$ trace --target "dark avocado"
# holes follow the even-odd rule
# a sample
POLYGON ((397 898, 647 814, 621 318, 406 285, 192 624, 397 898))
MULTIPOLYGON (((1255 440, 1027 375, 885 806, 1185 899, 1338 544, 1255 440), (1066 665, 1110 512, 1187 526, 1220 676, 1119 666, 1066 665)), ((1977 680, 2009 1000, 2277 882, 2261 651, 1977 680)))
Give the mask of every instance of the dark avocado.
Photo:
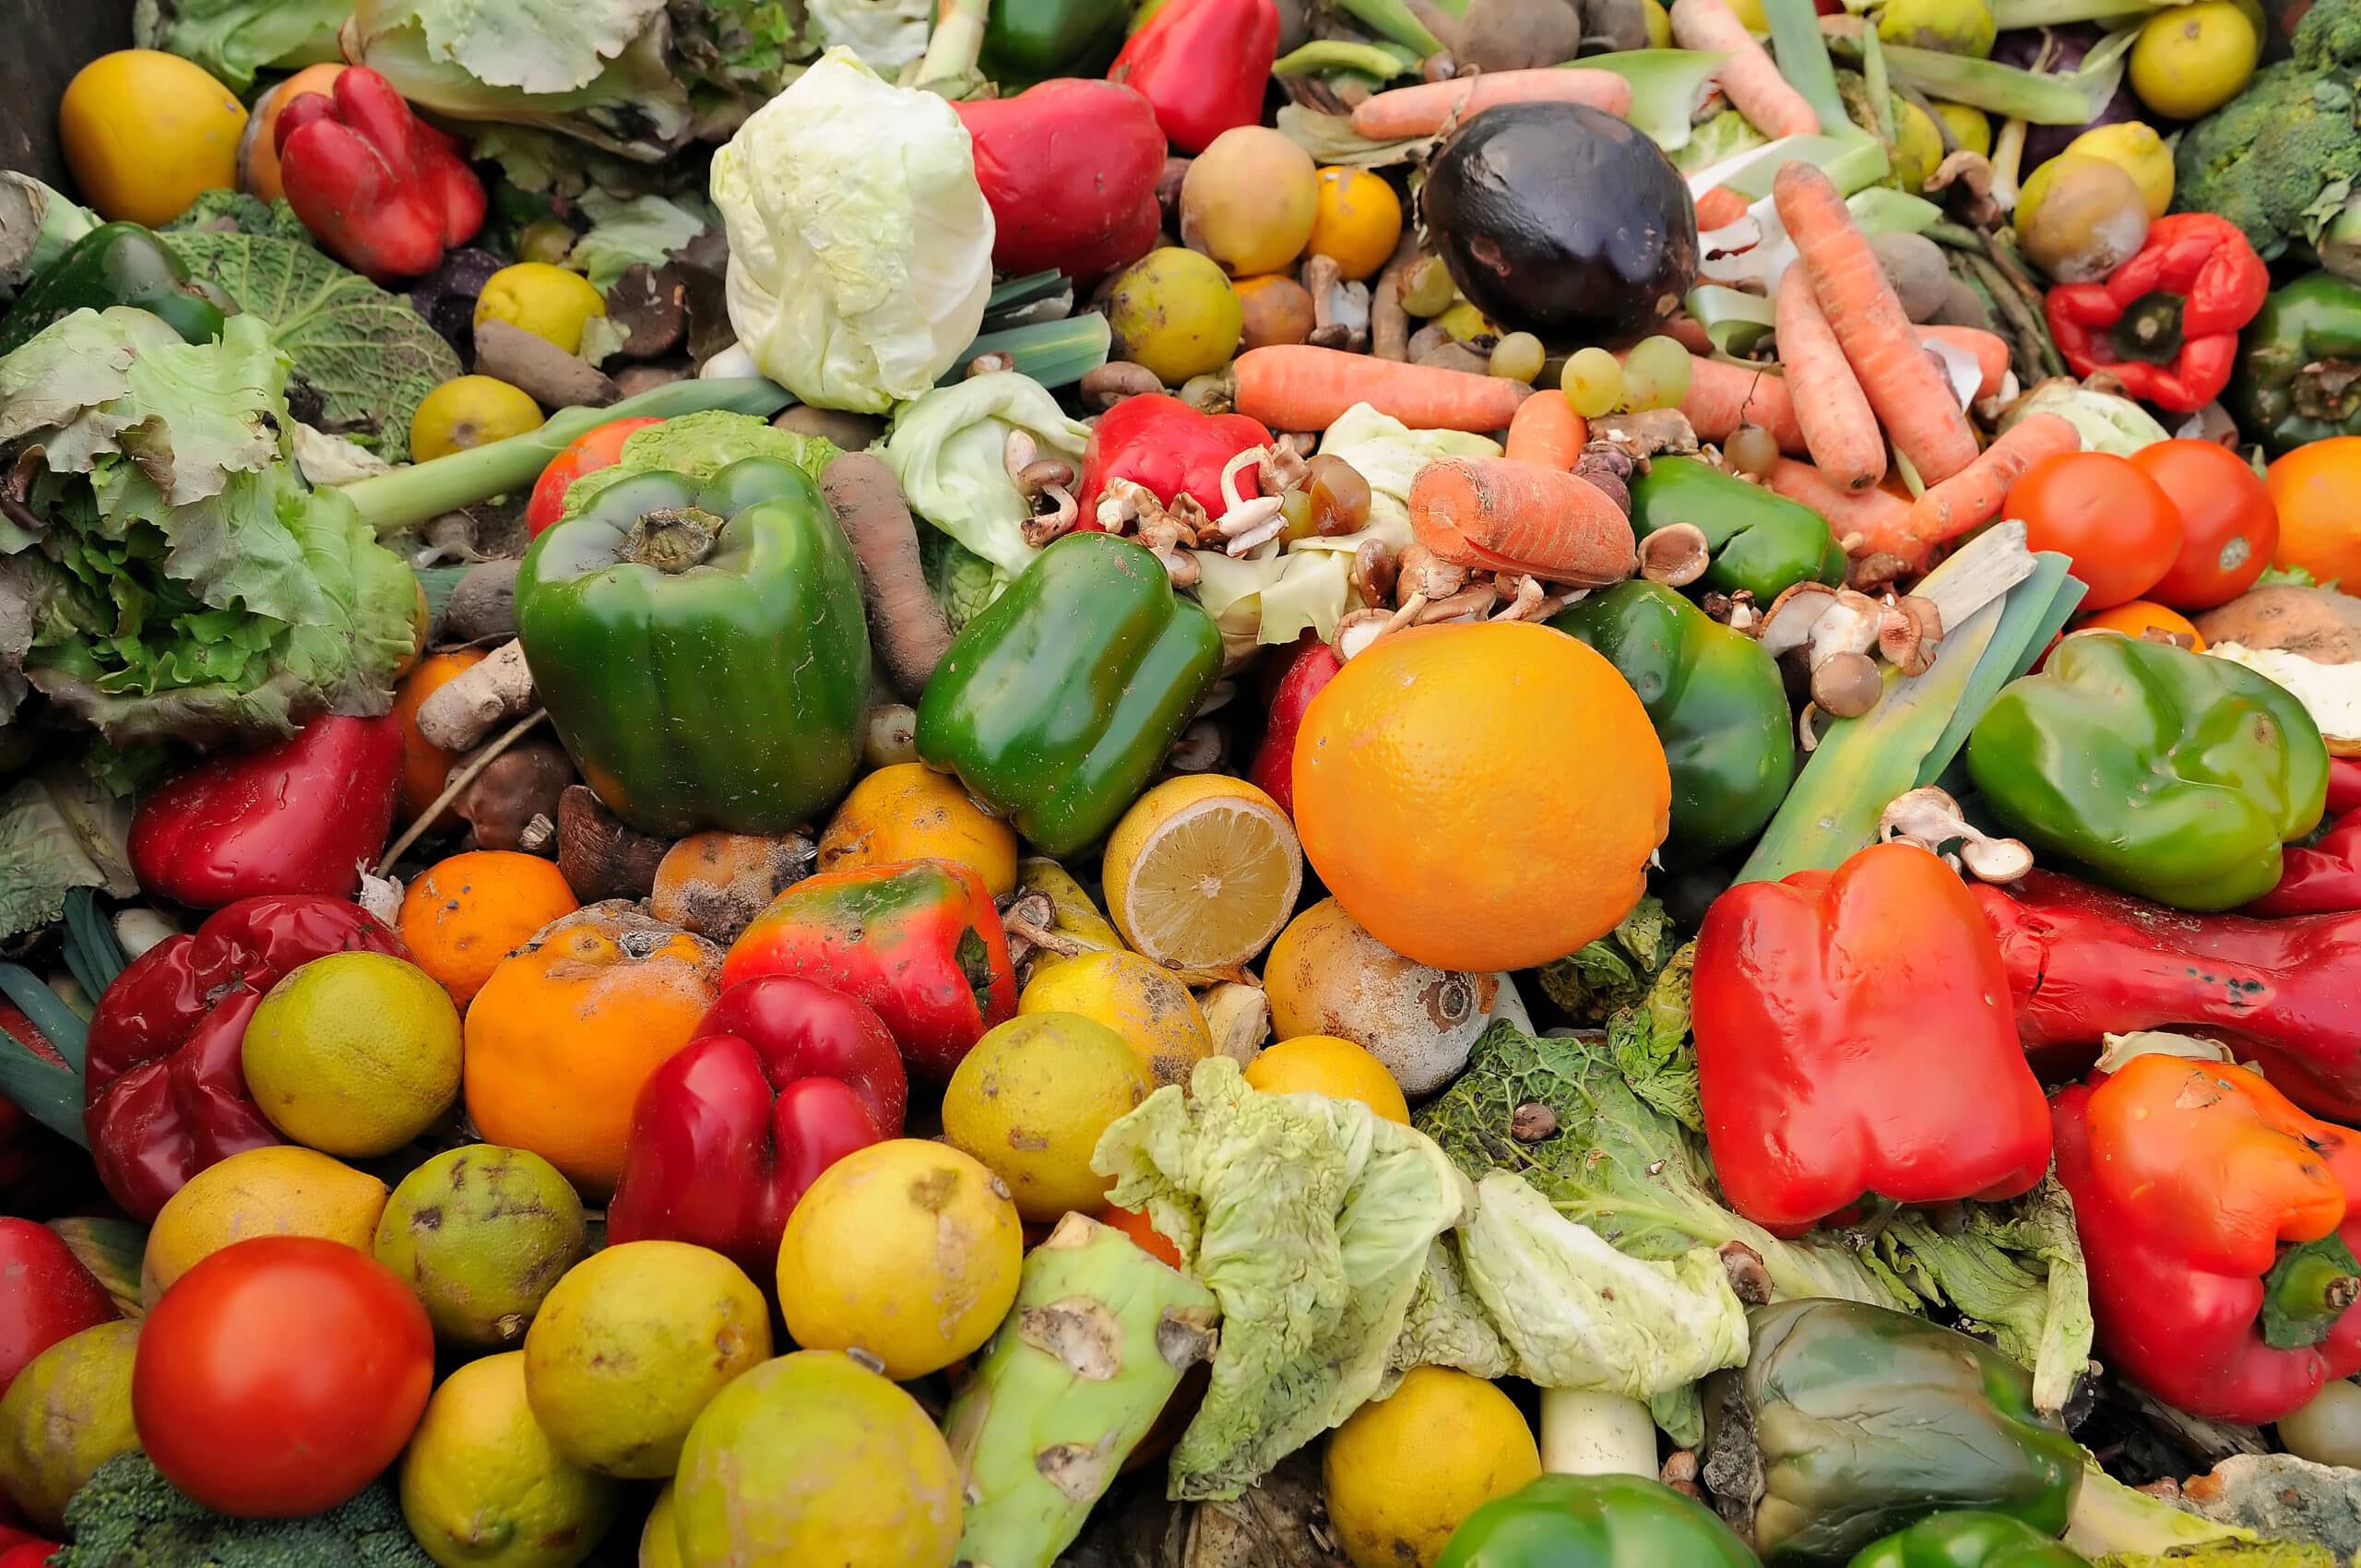
POLYGON ((1656 146, 1629 123, 1582 104, 1536 102, 1493 107, 1475 116, 1447 142, 1430 165, 1420 198, 1422 220, 1461 291, 1485 315, 1503 325, 1565 340, 1619 342, 1644 335, 1675 315, 1695 278, 1699 251, 1693 208, 1683 180, 1656 146))

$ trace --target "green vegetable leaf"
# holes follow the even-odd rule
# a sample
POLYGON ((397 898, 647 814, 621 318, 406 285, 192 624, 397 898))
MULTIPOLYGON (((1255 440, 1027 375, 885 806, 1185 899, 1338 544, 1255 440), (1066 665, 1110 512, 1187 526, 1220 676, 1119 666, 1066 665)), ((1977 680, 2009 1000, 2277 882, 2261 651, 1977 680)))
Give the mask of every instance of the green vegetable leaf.
POLYGON ((921 564, 929 587, 944 610, 950 628, 955 635, 998 595, 1011 578, 990 561, 975 553, 948 534, 931 527, 918 530, 921 564))
POLYGON ((64 911, 67 893, 74 887, 100 887, 118 897, 136 894, 125 847, 133 802, 114 798, 79 769, 65 765, 19 780, 0 798, 0 937, 10 937, 52 922, 64 911))
POLYGON ((1694 1133, 1703 1129, 1699 1072, 1690 1034, 1691 985, 1697 945, 1691 942, 1672 956, 1643 1000, 1619 1012, 1608 1026, 1608 1046, 1617 1067, 1635 1096, 1694 1133))
POLYGON ((972 376, 930 391, 901 406, 878 456, 895 474, 913 512, 1012 576, 1021 574, 1038 552, 1022 535, 1031 508, 1006 473, 1003 455, 1009 432, 1021 429, 1033 438, 1043 457, 1062 457, 1079 465, 1088 442, 1088 427, 1068 418, 1052 395, 1032 378, 1010 370, 972 376))
POLYGON ((191 60, 243 95, 262 68, 289 69, 338 59, 338 30, 350 9, 350 0, 138 0, 133 18, 133 37, 139 47, 165 51, 191 60))
POLYGON ((1647 895, 1613 931, 1570 956, 1547 965, 1538 976, 1543 992, 1580 1024, 1604 1025, 1618 1011, 1640 1002, 1671 956, 1672 925, 1660 899, 1647 895))
POLYGON ((626 438, 618 462, 579 477, 566 491, 562 516, 569 519, 581 514, 605 491, 626 479, 653 470, 678 472, 698 481, 708 481, 730 463, 751 457, 770 457, 800 467, 816 481, 841 450, 826 439, 782 430, 759 418, 725 410, 710 410, 678 416, 634 432, 626 438))
POLYGON ((586 87, 599 77, 606 65, 656 23, 665 11, 665 0, 409 0, 362 7, 376 29, 409 23, 420 29, 429 55, 454 65, 488 86, 514 88, 529 94, 564 93, 586 87))
POLYGON ((2161 1553, 2113 1553, 2096 1560, 2094 1568, 2345 1568, 2345 1564, 2326 1548, 2312 1543, 2217 1541, 2176 1549, 2161 1553))
POLYGON ((579 204, 594 225, 576 241, 567 264, 582 272, 603 295, 635 263, 659 267, 718 220, 659 196, 645 195, 625 200, 595 189, 585 192, 579 204))
POLYGON ((202 191, 188 208, 159 232, 196 230, 228 231, 290 240, 317 249, 313 238, 285 199, 267 204, 246 193, 224 189, 202 191))

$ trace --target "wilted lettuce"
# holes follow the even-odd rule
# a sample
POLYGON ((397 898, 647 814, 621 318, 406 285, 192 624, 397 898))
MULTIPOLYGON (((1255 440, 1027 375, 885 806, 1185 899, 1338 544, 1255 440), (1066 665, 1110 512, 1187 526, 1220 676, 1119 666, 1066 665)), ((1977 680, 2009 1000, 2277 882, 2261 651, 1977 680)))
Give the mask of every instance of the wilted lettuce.
POLYGON ((913 513, 1010 576, 1021 575, 1037 552, 1022 535, 1030 507, 1008 475, 1003 456, 1011 432, 1023 429, 1034 441, 1042 457, 1062 457, 1079 466, 1089 438, 1089 428, 1067 417, 1053 396, 1037 382, 1013 370, 971 376, 923 393, 900 410, 878 455, 895 475, 913 513))
POLYGON ((652 470, 677 472, 700 481, 707 481, 730 464, 745 457, 765 457, 793 464, 816 480, 841 450, 825 439, 780 429, 759 418, 725 410, 711 410, 674 417, 634 432, 625 438, 618 462, 577 478, 565 493, 563 517, 576 517, 610 488, 626 479, 652 470))
POLYGON ((2053 378, 2040 384, 2010 409, 2000 423, 2003 432, 2032 413, 2048 412, 2068 420, 2081 435, 2083 449, 2126 457, 2168 438, 2168 432, 2141 406, 2127 398, 2084 387, 2064 378, 2053 378))
POLYGON ((848 48, 865 63, 881 71, 894 71, 917 60, 926 52, 933 9, 931 0, 809 0, 807 7, 813 30, 824 46, 848 48))
POLYGON ((686 204, 651 194, 624 199, 595 188, 585 192, 579 204, 593 226, 575 242, 567 263, 583 273, 603 294, 635 263, 659 267, 713 224, 705 203, 692 196, 686 204))
POLYGON ((350 8, 349 0, 139 0, 134 10, 133 37, 139 47, 165 51, 190 59, 236 91, 244 93, 261 69, 285 69, 338 60, 338 30, 350 8))

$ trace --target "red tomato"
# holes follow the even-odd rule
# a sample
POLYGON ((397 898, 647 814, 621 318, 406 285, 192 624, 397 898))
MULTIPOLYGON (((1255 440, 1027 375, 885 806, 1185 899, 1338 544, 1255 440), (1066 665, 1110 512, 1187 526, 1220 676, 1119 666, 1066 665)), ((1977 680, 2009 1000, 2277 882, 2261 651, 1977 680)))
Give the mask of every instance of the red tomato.
POLYGON ((2143 596, 2173 564, 2180 550, 2181 523, 2172 499, 2155 481, 2126 458, 2104 453, 2080 452, 2047 457, 2030 467, 2008 491, 2003 516, 2024 520, 2032 550, 2059 552, 2070 557, 2072 575, 2087 586, 2082 610, 2105 609, 2143 596))
POLYGON ((133 1415, 141 1444, 166 1479, 216 1512, 248 1517, 296 1517, 321 1512, 353 1496, 394 1461, 421 1418, 433 1381, 433 1346, 429 1320, 417 1298, 397 1275, 352 1247, 314 1238, 265 1237, 232 1244, 198 1262, 168 1290, 144 1321, 133 1371, 133 1415))
POLYGON ((119 1314, 111 1297, 54 1231, 28 1219, 0 1217, 0 1396, 4 1394, 24 1366, 50 1346, 88 1327, 115 1319, 119 1314))
POLYGON ((624 440, 635 431, 662 421, 650 417, 618 419, 591 430, 567 445, 545 469, 535 486, 525 514, 530 535, 535 537, 561 519, 565 492, 577 477, 619 463, 624 440))
POLYGON ((2213 608, 2247 591, 2268 566, 2279 541, 2279 516, 2263 480, 2234 451, 2211 442, 2185 438, 2159 443, 2139 450, 2130 460, 2157 482, 2172 500, 2182 520, 2182 546, 2175 563, 2145 596, 2163 605, 2186 611, 2213 608))

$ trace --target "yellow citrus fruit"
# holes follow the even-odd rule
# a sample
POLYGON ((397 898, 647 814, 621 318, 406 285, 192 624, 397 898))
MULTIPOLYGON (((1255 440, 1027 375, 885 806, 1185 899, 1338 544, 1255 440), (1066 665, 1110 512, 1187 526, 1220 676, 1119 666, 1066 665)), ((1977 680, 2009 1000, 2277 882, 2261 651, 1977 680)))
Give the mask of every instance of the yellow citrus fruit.
POLYGON ((2088 615, 2076 624, 2076 630, 2105 629, 2117 631, 2132 637, 2141 637, 2150 629, 2187 636, 2193 639, 2192 651, 2203 651, 2206 642, 2190 619, 2176 611, 2149 600, 2134 600, 2088 615))
POLYGON ((1453 1369, 1414 1368, 1389 1397, 1365 1404, 1330 1435, 1323 1471, 1332 1523, 1354 1568, 1431 1568, 1458 1526, 1478 1508, 1524 1486, 1541 1475, 1538 1450, 1530 1428, 1509 1397, 1490 1383, 1453 1369))
POLYGON ((1962 149, 1975 152, 1981 156, 1988 156, 1992 148, 1992 133, 1990 122, 1983 112, 1971 106, 1950 101, 1933 101, 1932 105, 1935 114, 1962 149))
POLYGON ((1382 944, 1330 897, 1298 915, 1272 947, 1263 972, 1274 1028, 1282 1040, 1305 1036, 1329 1036, 1349 1040, 1370 1051, 1406 1093, 1426 1094, 1438 1089, 1462 1068, 1499 996, 1501 979, 1494 973, 1446 970, 1417 963, 1382 944))
POLYGON ((657 1496, 643 1527, 638 1545, 637 1568, 684 1568, 678 1538, 673 1482, 667 1481, 657 1496))
POLYGON ((1019 995, 1018 1014, 1076 1013, 1106 1026, 1127 1040, 1158 1083, 1186 1085, 1195 1065, 1214 1051, 1210 1032, 1188 986, 1168 969, 1134 952, 1112 951, 1086 954, 1035 973, 1019 995))
POLYGON ((957 779, 918 762, 885 766, 860 780, 839 806, 819 839, 817 868, 820 872, 849 870, 923 858, 953 861, 975 870, 996 898, 1008 895, 1015 887, 1017 839, 1012 827, 978 808, 957 779))
POLYGON ((1104 856, 1103 875, 1109 913, 1132 948, 1159 963, 1187 968, 1218 968, 1242 964, 1265 949, 1292 915, 1302 880, 1302 856, 1295 830, 1285 814, 1265 792, 1240 779, 1217 773, 1178 777, 1154 789, 1133 804, 1115 827, 1104 856))
POLYGON ((138 1447, 130 1396, 138 1326, 135 1321, 117 1321, 93 1325, 50 1346, 20 1371, 0 1401, 0 1493, 13 1499, 36 1526, 53 1534, 60 1530, 65 1503, 104 1461, 138 1447))
POLYGON ((1016 1017, 988 1031, 957 1066, 941 1108, 943 1132, 951 1144, 976 1158, 1009 1187, 1021 1218, 1033 1222, 1053 1221, 1069 1210, 1090 1213, 1101 1206, 1111 1182, 1090 1170, 1091 1156, 1107 1126, 1139 1105, 1156 1088, 1155 1080, 1126 1040, 1101 1024, 1074 1014, 1045 1013, 1016 1017))
POLYGON ((229 89, 191 61, 163 52, 135 49, 105 53, 81 68, 69 84, 58 106, 58 128, 64 156, 82 196, 102 218, 158 227, 181 214, 203 191, 233 187, 236 182, 238 151, 248 113, 229 89))
POLYGON ((1316 217, 1307 252, 1334 258, 1346 280, 1361 280, 1374 276, 1391 258, 1404 226, 1401 204, 1390 184, 1368 169, 1339 166, 1319 170, 1316 217))
POLYGON ((2124 170, 2141 190, 2151 220, 2163 217, 2169 208, 2176 184, 2173 150, 2151 125, 2133 120, 2098 126, 2077 137, 2063 149, 2065 154, 2088 156, 2114 163, 2124 170))
POLYGON ((650 1480, 671 1474, 689 1427, 709 1400, 730 1382, 770 1357, 772 1347, 768 1309, 763 1294, 733 1262, 707 1249, 670 1241, 644 1241, 606 1247, 573 1268, 548 1292, 525 1338, 525 1373, 532 1412, 559 1452, 576 1464, 610 1476, 650 1480))
POLYGON ((265 1115, 282 1134, 306 1146, 347 1158, 373 1158, 396 1151, 425 1131, 456 1102, 461 1085, 461 1030, 458 1012, 446 990, 417 965, 382 954, 348 951, 314 959, 282 977, 257 1006, 243 1039, 242 1063, 248 1088, 265 1115))
POLYGON ((1107 311, 1118 356, 1146 367, 1168 386, 1180 386, 1196 374, 1211 373, 1228 362, 1236 350, 1243 327, 1243 306, 1220 265, 1204 255, 1181 247, 1165 247, 1153 251, 1115 276, 1108 297, 1107 311))
POLYGON ((374 1257, 409 1284, 425 1307, 438 1337, 469 1347, 505 1347, 520 1342, 549 1290, 587 1253, 587 1214, 575 1189, 553 1165, 529 1151, 478 1143, 439 1154, 415 1169, 393 1190, 375 1228, 372 1247, 374 1257))
POLYGON ((1265 1093, 1285 1094, 1310 1092, 1363 1103, 1381 1117, 1406 1125, 1411 1121, 1403 1090, 1382 1063, 1364 1047, 1335 1036, 1307 1035, 1278 1041, 1257 1054, 1242 1072, 1248 1085, 1265 1093))
POLYGON ((2172 119, 2191 119, 2210 113, 2237 93, 2253 75, 2258 58, 2260 39, 2247 13, 2232 0, 2202 0, 2196 4, 2168 6, 2153 13, 2142 29, 2129 56, 2128 74, 2133 91, 2151 110, 2172 119))
POLYGON ((168 1200, 149 1231, 142 1264, 142 1299, 151 1306, 179 1277, 205 1257, 237 1241, 263 1236, 304 1236, 337 1241, 367 1253, 388 1194, 383 1182, 316 1151, 292 1146, 278 1146, 234 1154, 199 1172, 168 1200))
POLYGON ((1945 154, 1941 135, 1932 116, 1916 104, 1904 101, 1897 110, 1893 177, 1896 187, 1908 193, 1916 194, 1934 174, 1945 154))
POLYGON ((398 1467, 398 1496, 405 1522, 422 1550, 442 1568, 575 1568, 611 1528, 622 1503, 620 1483, 570 1462, 558 1452, 534 1417, 527 1396, 524 1354, 515 1350, 462 1364, 435 1391, 398 1467))
POLYGON ((601 293, 581 274, 544 262, 527 261, 505 267, 488 279, 478 299, 472 321, 479 327, 489 321, 502 321, 547 340, 568 354, 579 353, 585 326, 590 318, 607 314, 601 293))
POLYGON ((857 1151, 826 1169, 791 1212, 780 1245, 777 1276, 780 1303, 789 1336, 807 1349, 863 1349, 883 1363, 887 1377, 901 1383, 939 1370, 979 1348, 1008 1311, 1016 1291, 1022 1254, 1022 1227, 1007 1184, 972 1157, 945 1144, 896 1138, 857 1151))
POLYGON ((457 451, 470 449, 539 428, 545 422, 540 407, 521 389, 492 377, 471 374, 443 382, 421 399, 412 416, 409 437, 412 459, 422 462, 457 451))
MULTIPOLYGON (((1672 38, 1667 9, 1662 0, 1643 0, 1644 18, 1649 48, 1666 49, 1672 47, 1672 38)), ((1759 12, 1761 0, 1750 0, 1759 12)))
POLYGON ((674 1525, 682 1568, 733 1568, 758 1564, 801 1568, 950 1568, 960 1542, 963 1511, 960 1469, 941 1432, 909 1395, 845 1354, 807 1349, 775 1360, 733 1384, 710 1404, 689 1436, 672 1491, 674 1525))

